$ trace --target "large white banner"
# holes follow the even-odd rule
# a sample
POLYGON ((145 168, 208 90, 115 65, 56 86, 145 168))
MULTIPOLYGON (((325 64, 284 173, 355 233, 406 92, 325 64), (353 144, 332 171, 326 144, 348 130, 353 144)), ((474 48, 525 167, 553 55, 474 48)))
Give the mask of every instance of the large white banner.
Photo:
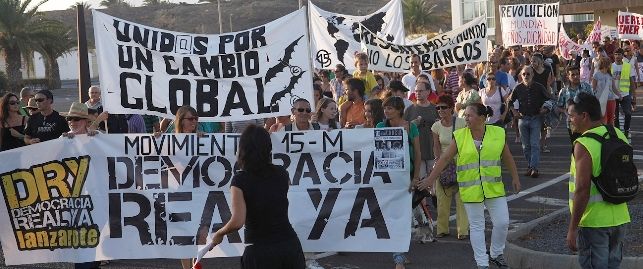
MULTIPOLYGON (((0 214, 0 238, 6 265, 52 262, 81 262, 98 260, 195 257, 199 246, 205 245, 209 235, 227 222, 231 216, 229 187, 235 170, 239 134, 207 134, 202 136, 179 134, 165 134, 159 137, 148 135, 110 135, 100 134, 95 137, 79 136, 72 139, 63 138, 0 153, 0 176, 2 183, 0 214)), ((286 168, 291 178, 289 193, 289 218, 302 243, 304 251, 404 252, 408 250, 411 231, 409 160, 407 137, 401 128, 272 133, 273 163, 286 168)), ((243 251, 243 230, 227 235, 222 243, 205 257, 240 256, 243 251)))
POLYGON ((270 23, 244 31, 215 35, 207 35, 173 32, 127 21, 93 10, 93 18, 103 104, 107 112, 122 114, 148 114, 172 118, 180 106, 189 105, 195 108, 201 118, 210 121, 234 121, 270 117, 290 114, 291 104, 295 99, 304 98, 312 102, 312 74, 306 27, 305 9, 303 8, 270 23))
POLYGON ((584 43, 586 45, 591 46, 593 42, 602 42, 602 25, 600 17, 599 17, 597 21, 595 23, 592 30, 587 38, 584 43))
POLYGON ((643 15, 635 13, 619 11, 617 20, 618 36, 620 39, 639 40, 643 40, 643 15))
POLYGON ((405 35, 402 10, 402 0, 392 0, 389 3, 377 11, 371 14, 363 16, 355 16, 333 13, 323 10, 309 2, 309 15, 311 39, 311 51, 314 62, 314 67, 321 69, 329 69, 333 68, 338 64, 342 64, 349 70, 355 70, 354 59, 354 53, 360 51, 359 27, 359 23, 361 23, 370 30, 386 40, 398 44, 404 44, 405 40, 405 35))
POLYGON ((584 44, 582 45, 577 43, 570 38, 566 32, 565 28, 561 24, 559 35, 559 49, 562 55, 566 59, 571 59, 571 54, 569 53, 573 50, 577 52, 577 55, 582 55, 582 51, 586 49, 591 51, 591 45, 584 44))
POLYGON ((488 56, 487 51, 487 29, 485 17, 481 16, 453 30, 446 33, 440 34, 424 43, 412 45, 401 45, 386 41, 364 27, 360 28, 362 32, 362 50, 368 54, 369 58, 369 69, 373 70, 391 72, 401 72, 410 70, 411 55, 416 54, 420 56, 421 66, 421 70, 429 70, 454 66, 470 63, 475 63, 487 60, 488 56))
POLYGON ((505 46, 524 45, 557 45, 559 12, 559 3, 552 3, 550 4, 533 4, 501 5, 499 6, 502 35, 502 41, 505 46))

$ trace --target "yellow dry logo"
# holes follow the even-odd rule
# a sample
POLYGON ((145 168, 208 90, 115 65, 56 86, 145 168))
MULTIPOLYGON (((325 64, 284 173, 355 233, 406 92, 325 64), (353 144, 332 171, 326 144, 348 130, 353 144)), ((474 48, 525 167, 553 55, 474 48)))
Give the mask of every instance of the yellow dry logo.
POLYGON ((32 166, 28 169, 19 169, 0 175, 2 182, 2 189, 14 231, 18 248, 22 250, 72 248, 85 248, 97 246, 99 241, 99 228, 93 221, 91 213, 94 207, 90 196, 81 194, 86 179, 90 161, 90 156, 82 156, 77 158, 68 158, 60 161, 56 160, 32 166))

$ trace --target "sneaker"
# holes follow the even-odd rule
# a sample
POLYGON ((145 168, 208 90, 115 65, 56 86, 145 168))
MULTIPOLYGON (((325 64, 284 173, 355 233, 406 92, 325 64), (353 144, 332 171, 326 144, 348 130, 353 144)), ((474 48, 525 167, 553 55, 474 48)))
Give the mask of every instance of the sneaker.
POLYGON ((532 170, 531 168, 528 168, 525 174, 523 175, 527 176, 531 176, 533 171, 532 170))
POLYGON ((308 260, 306 263, 306 269, 325 269, 316 261, 318 260, 308 260))
POLYGON ((532 169, 532 172, 530 176, 533 178, 537 178, 539 177, 539 173, 537 169, 532 169))
POLYGON ((493 258, 489 257, 489 262, 493 264, 499 268, 509 268, 507 263, 505 260, 503 255, 502 254, 495 258, 493 258))
POLYGON ((550 153, 551 151, 547 146, 543 146, 542 151, 544 153, 550 153))

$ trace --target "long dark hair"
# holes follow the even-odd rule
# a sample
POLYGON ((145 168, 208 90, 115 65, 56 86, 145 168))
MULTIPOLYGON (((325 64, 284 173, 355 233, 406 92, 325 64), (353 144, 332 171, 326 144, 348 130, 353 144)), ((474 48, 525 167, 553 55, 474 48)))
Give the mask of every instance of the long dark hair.
POLYGON ((0 125, 6 123, 8 126, 8 119, 10 115, 9 110, 9 100, 13 97, 15 97, 19 102, 19 99, 17 95, 13 93, 9 92, 8 91, 0 100, 0 125))
MULTIPOLYGON (((323 115, 322 109, 326 109, 331 103, 336 103, 333 99, 325 97, 322 97, 318 102, 316 109, 316 115, 318 120, 322 117, 322 113, 323 115)), ((329 121, 329 127, 333 129, 338 129, 337 122, 335 118, 330 118, 329 121)))
POLYGON ((270 135, 264 128, 254 125, 250 125, 243 132, 239 140, 239 145, 237 155, 237 162, 240 169, 253 174, 260 174, 268 170, 272 167, 271 155, 272 149, 272 145, 270 135))
POLYGON ((379 122, 383 122, 384 118, 385 118, 382 105, 383 101, 381 99, 377 99, 373 98, 375 99, 370 99, 365 102, 365 105, 369 105, 371 109, 371 113, 374 120, 373 124, 375 125, 379 123, 379 122))

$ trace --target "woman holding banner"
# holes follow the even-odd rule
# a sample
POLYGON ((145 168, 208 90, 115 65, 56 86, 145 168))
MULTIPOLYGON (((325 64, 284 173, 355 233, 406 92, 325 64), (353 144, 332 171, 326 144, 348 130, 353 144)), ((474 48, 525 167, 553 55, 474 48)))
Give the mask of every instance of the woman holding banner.
POLYGON ((231 209, 232 216, 226 225, 212 235, 213 247, 222 242, 224 236, 245 226, 244 241, 247 245, 241 260, 241 269, 305 269, 305 261, 300 242, 288 218, 288 210, 289 202, 287 198, 290 178, 288 173, 284 168, 272 164, 272 144, 270 136, 265 129, 251 124, 241 135, 237 155, 237 163, 242 170, 232 178, 230 194, 232 202, 231 209))
POLYGON ((520 189, 520 183, 514 160, 505 139, 505 130, 500 127, 485 124, 486 118, 493 113, 490 108, 478 103, 467 105, 465 112, 465 119, 467 127, 454 131, 452 142, 438 160, 429 176, 417 184, 417 190, 433 189, 436 180, 451 160, 456 156, 456 172, 460 195, 468 217, 470 230, 470 240, 478 268, 488 268, 490 261, 503 269, 507 266, 503 254, 508 231, 509 217, 504 185, 501 176, 501 159, 507 166, 511 174, 513 187, 516 194, 520 189), (488 210, 493 224, 491 239, 490 255, 486 254, 485 225, 485 219, 484 210, 485 206, 488 210))
MULTIPOLYGON (((408 137, 409 149, 411 163, 410 168, 412 178, 416 181, 420 178, 420 170, 421 160, 419 134, 418 127, 413 123, 403 119, 405 105, 402 98, 397 96, 391 96, 384 101, 382 105, 384 110, 385 120, 377 124, 376 128, 395 127, 403 127, 407 133, 408 137)), ((417 208, 412 212, 419 227, 427 227, 427 220, 422 214, 421 210, 417 206, 424 198, 424 196, 418 196, 414 195, 413 200, 412 208, 417 208)), ((404 264, 407 260, 404 253, 394 253, 393 258, 397 269, 405 269, 404 264)), ((427 234, 416 234, 416 237, 425 238, 427 234)))

